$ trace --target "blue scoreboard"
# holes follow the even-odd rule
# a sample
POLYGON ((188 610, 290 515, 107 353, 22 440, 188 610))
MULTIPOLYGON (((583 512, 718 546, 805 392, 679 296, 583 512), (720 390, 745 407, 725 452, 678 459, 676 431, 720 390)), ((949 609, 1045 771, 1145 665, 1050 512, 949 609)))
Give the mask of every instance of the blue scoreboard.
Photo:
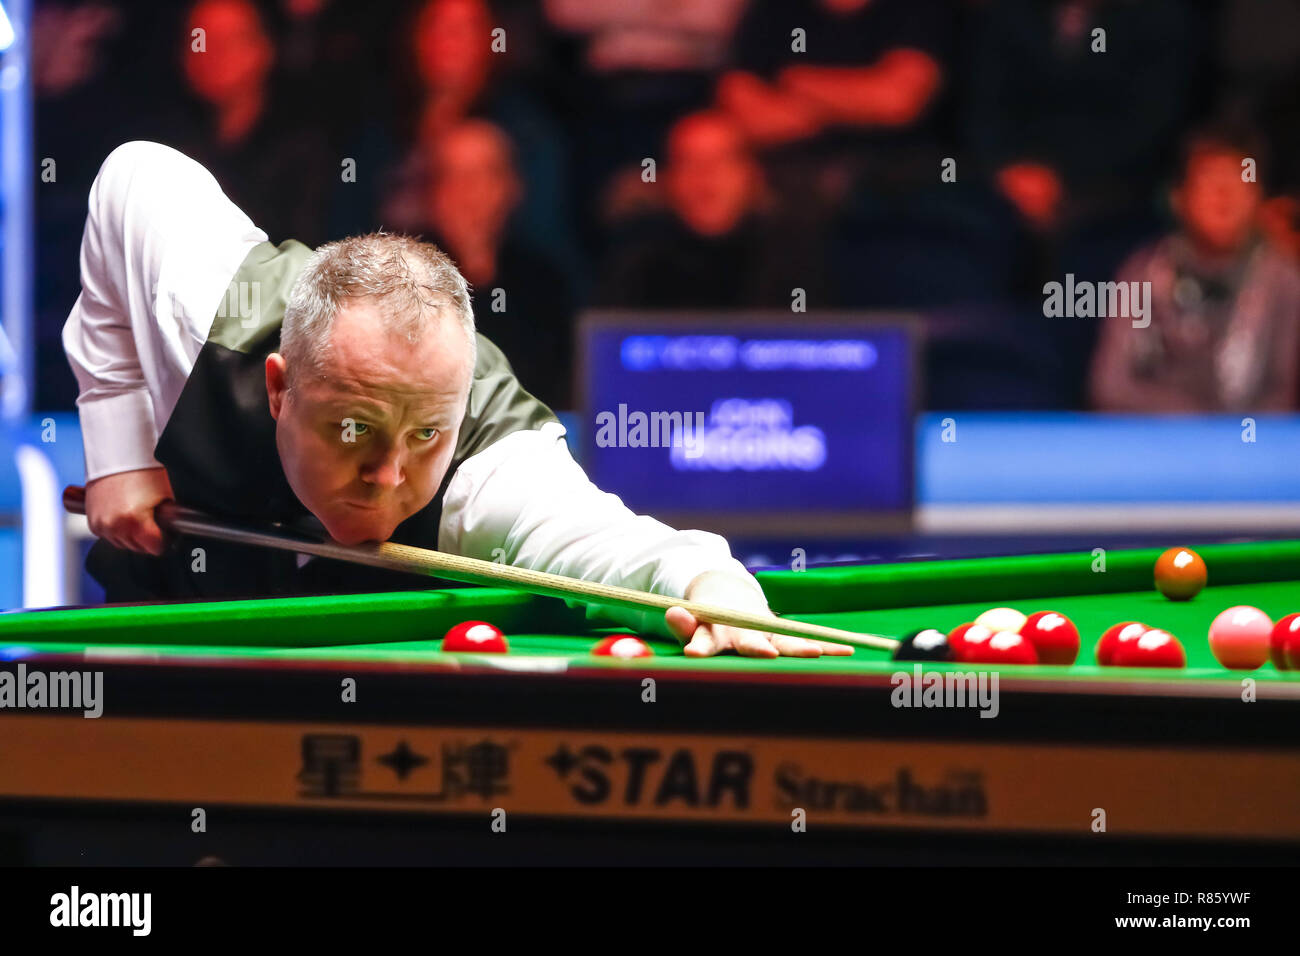
POLYGON ((916 383, 913 325, 907 318, 848 314, 658 313, 608 312, 585 314, 581 324, 580 412, 588 473, 599 486, 620 495, 630 507, 665 519, 729 533, 791 533, 825 537, 907 527, 913 503, 913 420, 916 383))

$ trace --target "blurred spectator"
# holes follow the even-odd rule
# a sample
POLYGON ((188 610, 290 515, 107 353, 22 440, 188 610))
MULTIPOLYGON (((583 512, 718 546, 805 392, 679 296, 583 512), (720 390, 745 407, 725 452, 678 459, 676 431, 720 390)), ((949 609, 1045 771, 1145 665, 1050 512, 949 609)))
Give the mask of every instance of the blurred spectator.
MULTIPOLYGON (((1195 96, 1205 58, 1195 7, 1179 0, 1006 0, 985 5, 972 53, 963 109, 965 172, 990 182, 1003 202, 1001 213, 1021 236, 1012 296, 1025 302, 1040 302, 1042 285, 1071 273, 1093 282, 1111 277, 1134 248, 1151 241, 1165 228, 1158 189, 1175 157, 1179 135, 1200 104, 1195 96)), ((1071 360, 1063 370, 1074 401, 1087 401, 1088 357, 1093 353, 1099 326, 1089 321, 1053 325, 1057 350, 1071 360)))
MULTIPOLYGON (((567 80, 562 89, 565 115, 575 141, 575 181, 602 185, 616 169, 656 154, 672 122, 685 113, 708 105, 718 69, 724 64, 731 36, 747 0, 692 0, 688 4, 666 0, 544 0, 543 9, 556 35, 560 71, 567 80)), ((597 234, 596 191, 583 197, 582 221, 594 238, 597 234)))
POLYGON ((1192 71, 1198 60, 1197 41, 1190 14, 1177 0, 1150 0, 1140 3, 1111 0, 1009 0, 989 5, 974 55, 964 130, 976 159, 1028 226, 1039 232, 1080 228, 1105 219, 1133 217, 1148 207, 1163 164, 1191 107, 1192 71), (1105 52, 1094 52, 1094 30, 1104 30, 1105 52))
POLYGON ((511 144, 502 130, 485 120, 468 120, 440 133, 430 157, 431 175, 424 208, 427 222, 432 226, 430 239, 450 254, 471 285, 473 308, 479 330, 504 350, 523 386, 554 408, 571 407, 573 293, 564 276, 543 251, 509 231, 510 216, 522 200, 523 188, 516 170, 511 144))
POLYGON ((573 283, 581 274, 581 263, 571 219, 572 200, 567 177, 567 150, 561 132, 548 115, 543 104, 524 87, 512 82, 498 70, 498 62, 509 56, 509 36, 506 53, 494 54, 491 49, 494 20, 484 0, 429 0, 416 9, 412 28, 406 36, 406 57, 411 73, 403 79, 413 88, 389 131, 368 130, 369 167, 389 170, 366 181, 382 181, 386 191, 373 206, 371 197, 359 190, 364 221, 348 223, 348 232, 374 228, 374 207, 378 205, 378 225, 400 231, 417 232, 424 217, 432 160, 442 136, 468 118, 488 119, 504 130, 516 149, 524 188, 514 219, 519 235, 539 247, 548 249, 573 283))
POLYGON ((810 138, 834 126, 895 129, 916 123, 932 100, 943 79, 941 63, 932 46, 944 12, 933 4, 888 0, 797 0, 793 3, 756 0, 735 37, 735 69, 722 77, 718 93, 720 103, 735 115, 753 141, 764 146, 810 138), (806 31, 806 53, 792 50, 794 28, 806 31))
POLYGON ((763 213, 765 188, 762 171, 736 120, 718 110, 689 114, 674 125, 668 138, 666 163, 661 175, 669 215, 647 225, 642 236, 614 251, 597 296, 602 305, 653 308, 688 307, 749 307, 790 308, 792 289, 821 286, 819 260, 809 244, 780 229, 763 213))
POLYGON ((666 3, 661 0, 622 0, 618 4, 602 0, 543 0, 547 19, 558 29, 585 38, 583 58, 586 69, 595 75, 635 72, 708 74, 722 65, 728 42, 746 0, 696 0, 690 3, 666 3))
MULTIPOLYGON (((932 144, 937 135, 934 107, 946 78, 952 12, 945 4, 922 0, 755 0, 736 33, 732 69, 721 77, 717 91, 717 103, 736 118, 752 141, 761 147, 786 147, 779 155, 789 160, 791 184, 777 183, 783 191, 798 194, 799 201, 835 205, 845 195, 854 178, 866 174, 876 181, 934 181, 938 159, 932 144), (806 51, 794 51, 793 29, 805 30, 806 51), (916 160, 918 146, 928 156, 924 162, 916 160)), ((773 169, 779 180, 786 179, 782 163, 773 169)))
POLYGON ((1225 131, 1205 131, 1190 137, 1181 179, 1172 197, 1180 228, 1177 232, 1136 253, 1120 271, 1120 281, 1151 283, 1150 327, 1136 329, 1129 318, 1106 319, 1093 367, 1091 389, 1094 404, 1101 409, 1138 412, 1247 410, 1281 410, 1295 408, 1300 347, 1300 273, 1294 264, 1260 237, 1255 226, 1261 195, 1259 183, 1243 182, 1243 157, 1261 157, 1262 149, 1248 137, 1225 131))
POLYGON ((195 97, 195 108, 168 140, 213 172, 223 189, 276 243, 290 237, 314 246, 326 240, 324 209, 331 184, 339 169, 337 157, 329 152, 326 138, 316 127, 300 118, 272 80, 276 51, 257 7, 248 0, 200 0, 190 10, 183 64, 186 85, 195 97), (193 49, 195 30, 203 31, 204 50, 193 49))

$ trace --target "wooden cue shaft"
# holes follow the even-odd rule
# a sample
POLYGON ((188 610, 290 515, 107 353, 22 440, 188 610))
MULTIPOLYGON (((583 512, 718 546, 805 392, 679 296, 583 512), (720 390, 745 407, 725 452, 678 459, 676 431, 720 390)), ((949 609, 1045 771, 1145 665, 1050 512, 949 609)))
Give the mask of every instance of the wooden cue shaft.
MULTIPOLYGON (((161 527, 175 532, 243 544, 291 551, 403 572, 489 586, 512 585, 535 594, 642 610, 683 607, 700 621, 831 642, 891 650, 900 642, 885 636, 859 633, 777 617, 743 612, 614 585, 609 585, 391 542, 351 546, 311 538, 279 529, 258 529, 221 521, 168 500, 157 507, 155 515, 161 527)), ((62 495, 67 512, 85 515, 85 492, 81 486, 68 486, 62 495)))

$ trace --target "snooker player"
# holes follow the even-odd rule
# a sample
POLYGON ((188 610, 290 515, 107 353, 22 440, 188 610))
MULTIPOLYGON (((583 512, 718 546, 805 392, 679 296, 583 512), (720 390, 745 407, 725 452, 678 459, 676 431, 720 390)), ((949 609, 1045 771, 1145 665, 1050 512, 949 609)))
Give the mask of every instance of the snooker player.
MULTIPOLYGON (((502 352, 475 331, 467 284, 453 263, 434 246, 398 235, 372 234, 310 248, 291 240, 274 246, 197 162, 159 143, 122 144, 105 160, 91 189, 80 262, 82 290, 63 331, 64 346, 78 381, 87 474, 86 512, 97 541, 86 562, 111 601, 289 595, 408 588, 411 578, 340 562, 216 542, 165 541, 152 512, 169 498, 217 515, 324 532, 342 545, 389 540, 754 612, 768 610, 760 588, 717 535, 671 529, 596 488, 568 453, 562 427, 551 412, 521 387, 502 352)), ((701 623, 679 606, 665 614, 602 608, 602 613, 646 633, 669 633, 694 657, 732 650, 751 657, 818 656, 830 648, 813 641, 701 623)))

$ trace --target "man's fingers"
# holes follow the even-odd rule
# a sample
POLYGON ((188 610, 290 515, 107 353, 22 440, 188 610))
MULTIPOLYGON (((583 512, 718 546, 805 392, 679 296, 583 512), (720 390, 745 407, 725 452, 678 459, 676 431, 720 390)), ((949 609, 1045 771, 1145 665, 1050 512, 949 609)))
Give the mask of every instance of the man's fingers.
POLYGON ((123 521, 117 521, 102 525, 96 535, 106 540, 115 547, 124 550, 138 550, 134 540, 134 528, 123 521))
POLYGON ((849 656, 855 653, 853 646, 832 642, 800 638, 808 643, 813 644, 820 648, 822 654, 830 656, 849 656))
POLYGON ((824 655, 835 656, 847 656, 853 654, 853 647, 835 643, 782 635, 770 635, 762 632, 715 624, 702 624, 683 607, 672 607, 665 612, 665 619, 669 632, 684 644, 686 655, 694 657, 712 656, 727 650, 733 650, 744 656, 762 658, 782 656, 813 658, 824 655))
POLYGON ((157 556, 162 554, 165 548, 166 542, 164 533, 151 516, 146 517, 126 519, 114 523, 111 527, 104 529, 100 536, 118 548, 157 556))
POLYGON ((137 530, 132 533, 123 539, 124 543, 118 546, 134 552, 147 554, 151 553, 142 534, 137 530))
POLYGON ((692 638, 697 630, 701 625, 697 622, 694 616, 681 607, 671 607, 665 613, 665 621, 670 633, 680 641, 685 642, 692 638))
POLYGON ((683 649, 686 656, 697 657, 713 656, 723 649, 723 645, 707 625, 699 625, 683 649))
POLYGON ((138 549, 155 556, 161 555, 165 547, 165 539, 162 531, 152 517, 141 522, 133 539, 138 549))
POLYGON ((756 631, 731 628, 727 628, 728 633, 724 639, 728 639, 740 655, 751 657, 772 658, 779 656, 779 652, 767 635, 756 631))
POLYGON ((796 637, 781 635, 773 635, 772 643, 782 656, 815 658, 823 655, 823 649, 821 643, 796 637))

